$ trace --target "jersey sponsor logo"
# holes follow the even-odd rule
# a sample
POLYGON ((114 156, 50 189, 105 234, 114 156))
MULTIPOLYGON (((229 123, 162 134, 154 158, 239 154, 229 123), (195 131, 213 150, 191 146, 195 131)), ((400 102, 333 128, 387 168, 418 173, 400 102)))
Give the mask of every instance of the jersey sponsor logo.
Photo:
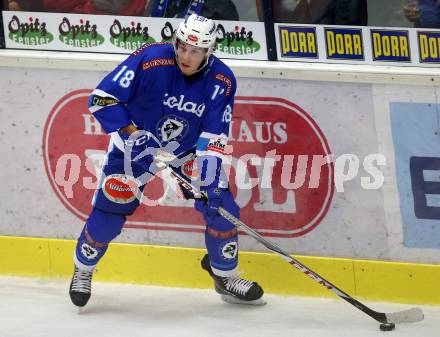
POLYGON ((405 62, 411 62, 410 49, 409 34, 408 30, 399 30, 377 29, 370 29, 373 58, 374 61, 382 61, 405 62))
POLYGON ((90 22, 90 20, 79 19, 79 24, 75 24, 70 21, 68 17, 64 17, 59 25, 59 40, 63 43, 71 47, 76 48, 82 49, 93 48, 98 46, 104 43, 104 37, 98 33, 97 25, 90 22))
POLYGON ((173 66, 176 64, 175 63, 174 59, 170 58, 162 58, 160 59, 154 59, 143 63, 142 66, 142 70, 147 70, 155 67, 164 66, 173 66))
POLYGON ((226 76, 220 73, 219 73, 215 75, 215 78, 220 81, 226 84, 227 87, 226 92, 226 96, 229 96, 231 92, 232 84, 231 80, 226 76))
POLYGON ((226 145, 226 139, 224 138, 217 138, 215 139, 211 139, 208 144, 206 150, 207 151, 211 151, 216 152, 222 154, 224 154, 225 149, 226 145))
POLYGON ((248 31, 245 26, 236 25, 233 31, 226 31, 225 27, 221 24, 218 24, 217 31, 217 48, 220 52, 232 55, 244 55, 256 53, 260 50, 261 46, 258 42, 254 40, 252 31, 248 31))
POLYGON ((279 26, 279 39, 281 43, 281 57, 302 58, 318 58, 317 40, 316 33, 316 27, 294 26, 279 26))
POLYGON ((418 43, 419 51, 420 63, 431 63, 433 64, 440 63, 440 32, 436 31, 417 31, 418 43))
POLYGON ((184 119, 180 117, 173 115, 168 115, 163 118, 158 122, 157 127, 157 135, 162 142, 168 142, 172 140, 177 141, 183 138, 186 134, 188 130, 188 122, 184 119))
POLYGON ((210 134, 211 133, 202 132, 202 134, 200 135, 196 145, 196 153, 199 155, 212 155, 223 159, 223 154, 225 153, 225 149, 227 145, 228 138, 224 134, 220 135, 210 134))
POLYGON ((107 199, 113 202, 121 204, 127 204, 135 200, 135 199, 138 194, 138 188, 141 184, 135 178, 127 175, 121 174, 114 174, 106 177, 103 182, 102 186, 102 190, 107 199))
POLYGON ((231 260, 236 258, 237 257, 238 249, 238 242, 234 239, 230 241, 229 241, 224 244, 220 246, 220 255, 223 259, 227 260, 231 260))
MULTIPOLYGON (((274 97, 244 97, 236 96, 234 108, 234 117, 231 121, 228 144, 233 146, 233 153, 222 157, 229 176, 230 187, 239 206, 241 219, 265 236, 282 237, 300 237, 316 228, 326 215, 331 204, 334 188, 333 163, 321 160, 332 155, 326 139, 319 126, 307 112, 292 102, 274 97), (256 184, 249 188, 242 185, 254 180, 256 184), (315 166, 317 160, 319 170, 313 173, 315 166), (319 180, 313 179, 317 175, 319 180)), ((67 209, 83 221, 87 219, 92 207, 91 201, 101 179, 100 172, 105 161, 109 138, 104 132, 93 115, 87 112, 87 101, 92 90, 78 90, 61 97, 49 114, 44 127, 43 150, 46 172, 54 192, 67 209)), ((193 208, 193 202, 179 199, 165 181, 154 177, 144 191, 143 199, 158 200, 154 206, 143 204, 128 218, 125 225, 127 229, 202 233, 207 229, 204 221, 193 208), (148 222, 144 217, 148 213, 148 222)))
POLYGON ((149 29, 147 26, 143 26, 140 22, 136 22, 132 19, 129 24, 125 24, 119 20, 126 20, 121 18, 119 19, 115 19, 113 23, 110 27, 110 42, 117 47, 127 50, 133 51, 141 47, 146 43, 151 43, 156 41, 149 34, 149 29))
POLYGON ((325 38, 327 55, 327 59, 336 59, 359 60, 364 60, 364 49, 362 35, 362 29, 358 28, 331 28, 327 27, 324 29, 325 33, 325 38))
POLYGON ((29 16, 27 22, 23 14, 18 13, 14 14, 8 24, 8 29, 9 31, 8 38, 12 41, 16 43, 28 46, 37 46, 47 44, 54 40, 54 36, 49 32, 47 30, 46 23, 41 21, 37 16, 29 16))
POLYGON ((118 104, 119 101, 115 98, 111 97, 104 97, 96 95, 91 95, 90 100, 90 106, 106 106, 118 104))
POLYGON ((185 101, 185 96, 180 94, 178 99, 176 96, 171 96, 170 97, 168 93, 165 93, 163 103, 163 105, 168 107, 172 109, 176 109, 179 111, 183 111, 192 113, 199 117, 201 117, 205 109, 205 104, 198 104, 194 102, 189 101, 185 101))

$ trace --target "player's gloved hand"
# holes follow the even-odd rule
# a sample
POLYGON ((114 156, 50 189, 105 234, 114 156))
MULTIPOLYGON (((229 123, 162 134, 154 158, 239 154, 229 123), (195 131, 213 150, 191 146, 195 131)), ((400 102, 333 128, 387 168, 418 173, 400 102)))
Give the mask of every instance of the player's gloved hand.
POLYGON ((140 162, 145 161, 147 155, 154 155, 155 146, 150 140, 149 134, 143 130, 139 130, 134 132, 130 134, 121 129, 118 132, 118 133, 124 143, 124 148, 125 156, 129 158, 131 161, 140 162))
POLYGON ((206 221, 209 218, 213 218, 223 219, 219 214, 218 210, 221 206, 223 208, 233 215, 238 218, 239 216, 240 210, 238 206, 235 202, 232 194, 229 189, 219 188, 209 188, 204 191, 208 199, 206 200, 196 199, 195 204, 195 209, 203 214, 206 221))
POLYGON ((218 215, 218 209, 223 206, 228 196, 229 191, 227 189, 215 187, 216 188, 209 188, 202 192, 207 196, 207 200, 196 200, 194 205, 197 211, 201 212, 205 215, 212 217, 218 215))
POLYGON ((196 210, 202 213, 206 217, 215 217, 219 215, 218 209, 222 207, 228 210, 228 206, 235 205, 232 195, 228 188, 217 187, 221 184, 220 178, 222 169, 221 168, 221 160, 217 157, 206 155, 204 156, 196 157, 196 163, 199 174, 198 179, 195 183, 198 188, 207 196, 206 200, 196 200, 195 205, 196 210))
POLYGON ((209 216, 215 216, 218 214, 218 210, 223 204, 223 200, 225 199, 227 191, 226 189, 216 188, 210 188, 205 191, 207 198, 206 204, 205 211, 209 216))

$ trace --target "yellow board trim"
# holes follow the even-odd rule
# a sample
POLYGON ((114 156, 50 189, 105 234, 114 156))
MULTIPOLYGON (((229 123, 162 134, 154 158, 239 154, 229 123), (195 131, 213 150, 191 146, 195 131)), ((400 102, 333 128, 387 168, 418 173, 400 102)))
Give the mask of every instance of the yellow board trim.
MULTIPOLYGON (((301 262, 352 296, 362 300, 376 300, 405 303, 440 304, 440 293, 438 289, 440 278, 440 266, 436 265, 320 257, 294 256, 301 262)), ((205 253, 204 249, 112 243, 107 254, 99 264, 95 279, 99 281, 157 285, 175 287, 212 288, 212 280, 200 267, 200 261, 205 253)), ((76 242, 71 240, 4 236, 0 236, 0 274, 40 277, 70 278, 73 267, 73 253, 76 242)), ((337 297, 333 293, 315 282, 274 254, 268 253, 240 252, 240 270, 244 271, 244 276, 257 281, 262 285, 267 293, 327 297, 337 297)))

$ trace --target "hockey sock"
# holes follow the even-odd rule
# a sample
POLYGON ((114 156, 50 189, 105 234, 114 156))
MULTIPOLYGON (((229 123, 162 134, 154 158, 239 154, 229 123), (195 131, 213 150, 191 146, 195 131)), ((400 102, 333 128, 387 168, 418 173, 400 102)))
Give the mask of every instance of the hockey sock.
POLYGON ((105 253, 108 247, 108 243, 110 242, 120 233, 125 221, 125 216, 116 214, 107 213, 94 208, 88 219, 78 240, 74 256, 75 265, 84 270, 92 270, 96 265, 105 253))
MULTIPOLYGON (((238 248, 237 231, 235 228, 225 231, 220 231, 208 225, 205 234, 205 241, 209 256, 212 269, 215 275, 226 277, 234 275, 237 273, 238 256, 238 248)), ((218 215, 216 218, 220 218, 218 215)))

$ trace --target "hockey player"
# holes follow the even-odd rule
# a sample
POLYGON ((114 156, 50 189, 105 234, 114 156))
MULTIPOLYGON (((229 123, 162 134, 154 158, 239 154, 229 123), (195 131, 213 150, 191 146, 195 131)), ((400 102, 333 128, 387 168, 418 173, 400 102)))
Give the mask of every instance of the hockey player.
MULTIPOLYGON (((236 80, 230 69, 212 54, 216 46, 216 27, 212 20, 192 14, 177 28, 173 44, 159 43, 144 46, 129 57, 105 78, 92 93, 89 99, 89 109, 111 138, 107 159, 102 171, 102 178, 93 200, 93 209, 86 222, 78 241, 74 254, 74 272, 69 291, 72 302, 79 307, 85 306, 91 295, 91 285, 93 270, 106 251, 110 242, 120 233, 127 216, 137 208, 144 188, 148 188, 147 179, 138 178, 154 172, 152 165, 155 148, 168 153, 170 158, 188 158, 188 154, 195 155, 199 173, 199 188, 207 193, 208 202, 195 201, 195 209, 202 213, 206 223, 205 240, 208 253, 202 260, 202 266, 214 280, 215 289, 225 301, 252 304, 263 304, 263 290, 257 283, 240 278, 237 273, 238 255, 237 230, 233 225, 219 215, 218 210, 221 206, 235 216, 239 217, 239 208, 235 202, 221 168, 222 158, 227 139, 236 89, 236 80)), ((184 164, 173 168, 185 176, 184 164)))

